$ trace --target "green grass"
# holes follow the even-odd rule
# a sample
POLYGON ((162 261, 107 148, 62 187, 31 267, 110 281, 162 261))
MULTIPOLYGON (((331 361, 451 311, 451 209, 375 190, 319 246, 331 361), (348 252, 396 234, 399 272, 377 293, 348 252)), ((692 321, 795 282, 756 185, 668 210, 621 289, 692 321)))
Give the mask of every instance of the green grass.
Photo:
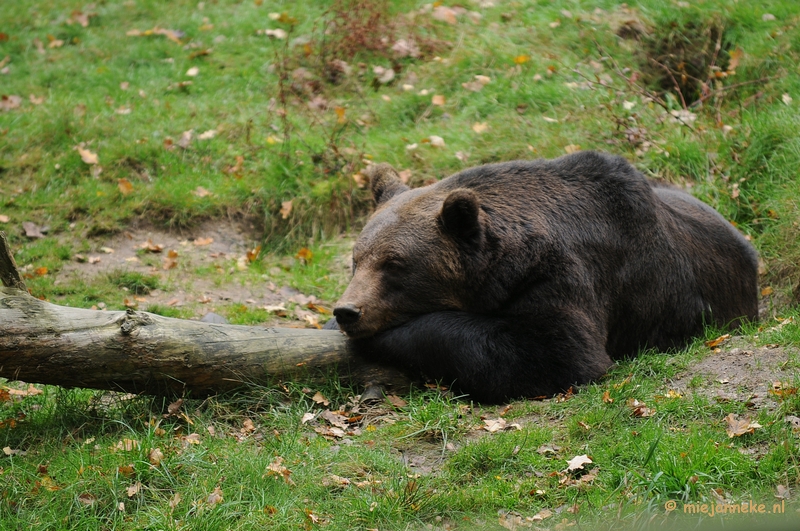
MULTIPOLYGON (((391 2, 382 14, 396 22, 396 37, 415 37, 423 51, 419 58, 395 57, 387 49, 346 55, 346 49, 320 43, 329 2, 108 0, 84 8, 65 0, 0 2, 0 90, 22 98, 21 106, 0 113, 0 222, 33 293, 65 306, 123 308, 126 298, 203 279, 218 287, 232 284, 289 286, 330 303, 346 288, 348 243, 337 235, 356 232, 369 208, 369 194, 352 178, 372 159, 411 171, 410 184, 421 185, 473 165, 516 158, 555 157, 577 146, 622 154, 646 174, 686 186, 737 225, 757 246, 767 268, 761 284, 775 289, 767 305, 777 316, 798 318, 792 292, 800 280, 797 167, 800 162, 800 21, 794 1, 629 2, 630 12, 611 0, 521 0, 484 8, 463 3, 483 17, 460 16, 456 25, 434 20, 419 1, 391 2), (94 252, 102 238, 143 222, 159 229, 180 229, 223 218, 254 224, 266 251, 242 272, 234 256, 206 265, 140 274, 124 270, 58 282, 74 255, 94 252), (736 71, 714 83, 722 95, 690 109, 695 119, 685 126, 669 117, 682 107, 679 96, 663 93, 647 77, 630 84, 631 73, 649 71, 641 51, 650 48, 614 34, 621 23, 639 20, 654 46, 710 22, 724 25, 720 65, 742 51, 736 71), (320 67, 319 52, 346 60, 353 70, 333 84, 320 67), (21 227, 26 220, 48 228, 45 238, 29 241, 21 227), (157 27, 181 31, 179 44, 162 35, 127 36, 157 27), (399 71, 390 84, 375 83, 374 65, 399 71), (100 173, 81 159, 77 145, 99 155, 100 173), (87 27, 67 22, 77 8, 94 14, 87 27), (478 74, 492 79, 478 92, 463 87, 478 74), (283 28, 290 38, 280 41, 257 32, 283 28), (187 149, 177 146, 184 131, 195 132, 187 149), (447 145, 435 149, 426 140, 440 135, 447 145), (295 256, 303 246, 311 251, 310 261, 295 256), (432 95, 443 95, 445 105, 432 105, 432 95), (282 203, 292 200, 292 211, 281 215, 282 203), (210 140, 196 138, 209 129, 217 132, 210 140), (297 23, 268 16, 284 12, 297 23), (650 100, 661 95, 666 109, 650 100)), ((42 387, 45 393, 0 401, 0 459, 0 529, 418 529, 423 528, 502 529, 497 512, 517 511, 524 519, 546 509, 555 513, 536 525, 550 529, 695 525, 699 517, 682 513, 683 504, 757 500, 772 508, 777 485, 798 489, 800 441, 785 416, 800 415, 800 398, 788 393, 773 410, 750 411, 744 402, 714 400, 699 392, 709 384, 698 374, 681 397, 670 395, 671 383, 712 352, 699 339, 691 348, 671 354, 646 353, 564 400, 514 401, 504 419, 523 428, 491 434, 477 429, 501 411, 433 390, 409 392, 404 407, 384 405, 364 413, 359 434, 328 440, 300 421, 305 413, 323 410, 310 399, 317 389, 346 410, 359 389, 344 388, 333 374, 325 381, 289 382, 184 404, 181 416, 169 415, 165 401, 144 396, 119 400, 99 391, 42 387), (761 424, 752 434, 728 438, 724 418, 732 413, 761 424), (564 473, 569 458, 590 455, 592 483, 564 473), (289 471, 291 482, 268 472, 278 456, 289 471), (632 415, 633 399, 654 410, 648 417, 632 415), (208 502, 217 486, 223 494, 221 503, 208 502), (663 506, 672 499, 680 509, 668 515, 663 506), (153 465, 151 449, 164 453, 153 465)), ((149 312, 188 319, 212 309, 237 325, 276 322, 266 311, 238 300, 206 305, 143 304, 149 312)), ((799 330, 794 322, 776 329, 774 320, 743 331, 755 346, 778 345, 790 352, 784 368, 788 385, 797 385, 799 330)), ((140 260, 159 270, 162 258, 141 254, 140 260)), ((798 508, 792 496, 786 513, 798 508)))

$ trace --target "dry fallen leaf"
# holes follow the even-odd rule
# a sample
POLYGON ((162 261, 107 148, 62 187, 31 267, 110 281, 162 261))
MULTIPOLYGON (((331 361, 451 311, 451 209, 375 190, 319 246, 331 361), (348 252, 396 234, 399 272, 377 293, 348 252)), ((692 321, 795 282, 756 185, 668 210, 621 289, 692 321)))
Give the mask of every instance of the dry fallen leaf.
POLYGON ((78 145, 77 150, 83 162, 90 165, 99 164, 99 158, 97 154, 90 151, 79 146, 78 145))
POLYGON ((189 68, 186 73, 187 76, 194 77, 198 75, 199 73, 199 68, 195 66, 190 68, 189 68))
POLYGON ((179 147, 183 149, 187 149, 191 143, 193 135, 193 130, 187 130, 182 133, 180 138, 176 144, 179 147))
POLYGON ((326 407, 330 405, 330 401, 320 392, 318 391, 313 395, 312 399, 316 404, 321 405, 326 407))
POLYGON ((483 122, 477 122, 472 125, 472 129, 474 132, 479 134, 485 132, 489 127, 487 123, 483 122))
POLYGON ((210 244, 214 242, 214 239, 210 237, 202 237, 194 240, 193 245, 198 246, 205 246, 210 244))
POLYGON ((41 228, 35 224, 27 221, 22 223, 23 228, 25 232, 26 237, 31 238, 44 238, 45 236, 41 228))
POLYGON ((434 147, 438 147, 442 148, 445 147, 445 142, 443 138, 439 136, 434 135, 430 135, 429 139, 430 145, 434 147))
POLYGON ((122 179, 118 179, 118 189, 123 195, 127 195, 133 192, 134 188, 131 182, 124 178, 120 178, 122 179))
POLYGON ((282 201, 281 206, 280 212, 281 216, 284 220, 288 218, 292 211, 292 205, 293 207, 292 200, 287 201, 282 201))
POLYGON ((272 476, 281 477, 284 481, 286 483, 290 485, 294 485, 294 483, 291 479, 290 476, 292 472, 286 468, 283 464, 284 459, 280 456, 276 456, 276 457, 270 465, 268 465, 267 470, 264 476, 272 476))
POLYGON ((21 96, 15 95, 2 95, 0 98, 0 110, 5 111, 9 111, 16 108, 20 107, 22 100, 21 96))
POLYGON ((436 20, 442 21, 453 25, 457 24, 457 14, 455 10, 447 6, 439 5, 433 9, 432 13, 432 17, 436 20))
POLYGON ((141 482, 137 481, 126 489, 126 493, 129 498, 131 498, 137 494, 140 490, 142 486, 141 482))
POLYGON ((148 454, 148 459, 151 465, 155 466, 159 466, 164 457, 163 452, 159 448, 155 448, 150 450, 148 454))
POLYGON ((220 486, 218 486, 207 496, 206 501, 207 504, 213 506, 218 504, 223 501, 223 493, 220 486))
POLYGON ((301 421, 301 425, 306 423, 314 419, 315 418, 315 414, 310 412, 307 412, 302 416, 301 421))
POLYGON ((755 429, 763 427, 756 422, 752 422, 748 419, 737 419, 735 415, 732 413, 725 417, 726 425, 726 431, 729 437, 730 438, 754 433, 755 429))
POLYGON ((720 336, 713 340, 706 341, 705 344, 707 347, 712 348, 716 347, 728 340, 731 337, 730 334, 725 334, 721 336, 720 336))
POLYGON ((445 97, 442 95, 434 95, 432 98, 432 104, 434 105, 441 106, 445 104, 445 97))
POLYGON ((401 398, 395 395, 387 395, 386 398, 389 403, 393 406, 397 408, 403 408, 407 406, 407 402, 401 398))
POLYGON ((591 464, 593 461, 586 454, 582 455, 576 456, 569 460, 568 463, 567 471, 573 471, 583 469, 585 464, 591 464))
POLYGON ((0 223, 7 223, 10 221, 10 217, 6 215, 0 215, 0 223))
POLYGON ((569 154, 575 153, 581 150, 581 146, 579 145, 571 144, 564 147, 565 152, 569 154))
POLYGON ((212 193, 203 187, 202 186, 198 186, 192 193, 198 197, 202 198, 205 197, 213 195, 212 193))

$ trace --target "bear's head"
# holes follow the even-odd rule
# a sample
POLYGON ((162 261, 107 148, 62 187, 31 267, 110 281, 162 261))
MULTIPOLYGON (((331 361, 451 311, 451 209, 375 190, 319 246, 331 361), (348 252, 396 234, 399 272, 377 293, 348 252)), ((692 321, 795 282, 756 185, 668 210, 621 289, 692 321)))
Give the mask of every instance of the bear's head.
POLYGON ((469 305, 472 263, 484 240, 483 217, 478 196, 473 190, 462 188, 448 190, 436 185, 410 190, 400 179, 396 171, 389 165, 380 164, 369 167, 368 174, 376 209, 356 241, 353 252, 353 279, 336 305, 333 312, 341 329, 353 338, 368 337, 388 328, 401 324, 418 315, 445 310, 467 310, 469 305))

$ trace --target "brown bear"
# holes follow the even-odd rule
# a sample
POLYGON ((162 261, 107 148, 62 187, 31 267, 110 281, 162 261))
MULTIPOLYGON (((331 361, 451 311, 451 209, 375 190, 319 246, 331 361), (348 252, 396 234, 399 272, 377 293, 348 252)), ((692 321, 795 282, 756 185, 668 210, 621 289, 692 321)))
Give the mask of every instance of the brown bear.
POLYGON ((337 326, 348 335, 357 354, 443 381, 481 401, 496 402, 511 398, 551 395, 599 377, 618 359, 648 348, 666 350, 681 347, 708 324, 728 328, 757 318, 757 254, 751 244, 715 210, 684 192, 649 181, 621 157, 585 151, 551 160, 517 161, 470 168, 424 188, 409 189, 390 166, 382 164, 371 167, 371 188, 377 207, 353 247, 353 279, 335 307, 330 329, 337 326))

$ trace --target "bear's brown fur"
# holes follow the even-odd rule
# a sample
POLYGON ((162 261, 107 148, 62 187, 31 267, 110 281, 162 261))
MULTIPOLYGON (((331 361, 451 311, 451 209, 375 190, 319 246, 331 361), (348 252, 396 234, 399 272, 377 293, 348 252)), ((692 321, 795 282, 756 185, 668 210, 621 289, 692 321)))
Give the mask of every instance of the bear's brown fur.
POLYGON ((389 165, 375 165, 371 172, 371 188, 378 207, 354 245, 352 281, 333 311, 340 328, 347 333, 358 353, 450 383, 480 400, 498 401, 513 397, 550 395, 601 376, 617 358, 634 355, 642 348, 672 349, 703 331, 704 322, 730 328, 757 317, 757 254, 748 241, 713 209, 684 192, 650 182, 622 158, 591 152, 582 152, 552 160, 518 161, 471 168, 427 187, 408 189, 389 165))

